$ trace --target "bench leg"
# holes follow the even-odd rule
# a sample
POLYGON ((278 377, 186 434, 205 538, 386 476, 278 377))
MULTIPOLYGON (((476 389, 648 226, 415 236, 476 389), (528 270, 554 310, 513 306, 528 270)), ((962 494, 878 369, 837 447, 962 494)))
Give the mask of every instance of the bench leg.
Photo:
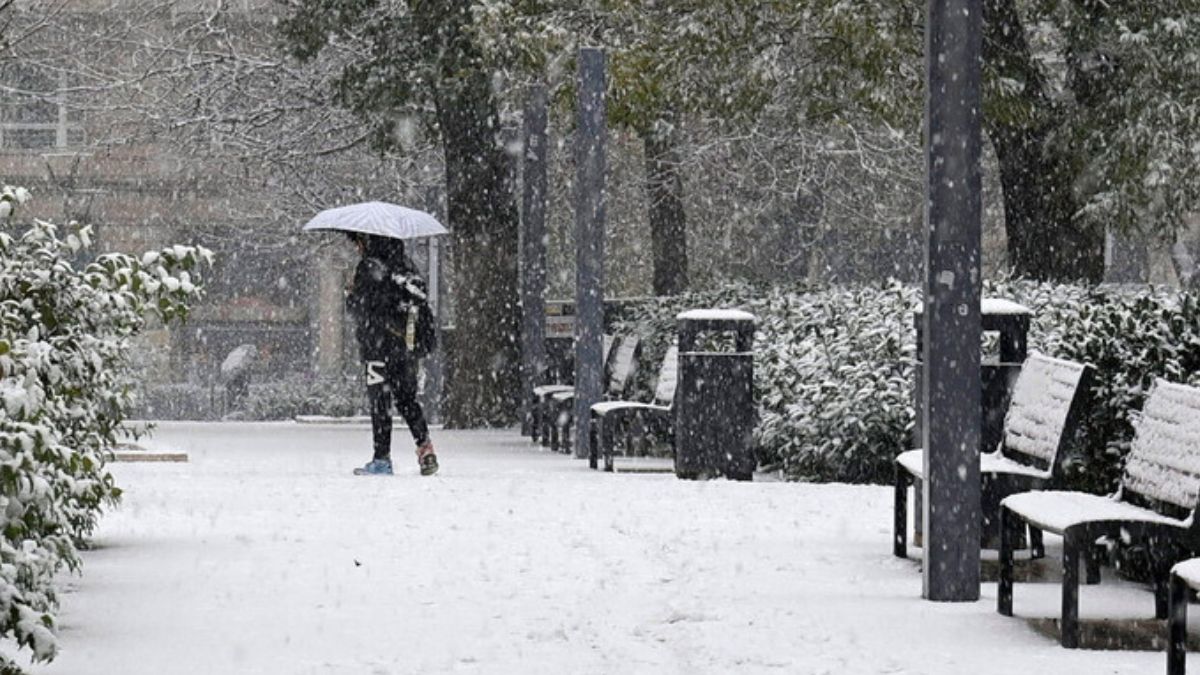
POLYGON ((1068 528, 1063 534, 1063 566, 1060 631, 1061 630, 1061 646, 1073 649, 1079 646, 1080 629, 1078 619, 1078 611, 1081 552, 1085 552, 1089 544, 1081 533, 1068 528))
POLYGON ((1169 567, 1165 567, 1156 571, 1154 583, 1156 614, 1156 619, 1169 619, 1170 594, 1169 581, 1170 576, 1169 567))
POLYGON ((593 414, 589 426, 588 451, 589 467, 594 470, 598 468, 598 431, 603 422, 603 418, 593 414))
POLYGON ((1171 575, 1169 583, 1170 605, 1168 624, 1168 634, 1169 638, 1167 671, 1168 675, 1185 675, 1186 661, 1187 619, 1189 589, 1186 583, 1178 577, 1171 575))
POLYGON ((893 556, 900 558, 907 558, 906 538, 907 530, 907 498, 909 482, 907 471, 897 463, 894 467, 895 473, 894 484, 894 521, 893 556))
POLYGON ((999 558, 999 572, 997 606, 998 613, 1005 616, 1013 616, 1013 582, 1014 572, 1013 549, 1015 529, 1020 525, 1016 522, 1017 516, 1001 505, 999 512, 1000 539, 999 558))
POLYGON ((1093 544, 1088 547, 1086 563, 1086 572, 1085 585, 1096 585, 1101 583, 1101 563, 1106 555, 1102 544, 1093 544))
POLYGON ((1045 557, 1045 549, 1043 539, 1043 533, 1041 529, 1029 525, 1029 538, 1031 550, 1031 559, 1040 559, 1045 557))
POLYGON ((529 402, 528 417, 528 425, 529 436, 532 442, 538 442, 540 429, 539 408, 539 403, 536 396, 529 402))
POLYGON ((548 398, 540 402, 538 407, 539 423, 540 430, 539 434, 540 442, 543 447, 549 448, 551 443, 551 436, 553 429, 553 421, 550 410, 551 402, 548 398))
POLYGON ((614 439, 612 435, 612 424, 609 424, 600 429, 600 448, 602 453, 604 453, 604 470, 611 473, 617 469, 613 467, 612 460, 612 455, 614 443, 614 439))

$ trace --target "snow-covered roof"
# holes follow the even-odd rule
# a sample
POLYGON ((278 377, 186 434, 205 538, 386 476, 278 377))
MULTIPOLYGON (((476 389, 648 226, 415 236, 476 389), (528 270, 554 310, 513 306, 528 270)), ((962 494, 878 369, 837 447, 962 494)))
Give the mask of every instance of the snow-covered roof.
POLYGON ((677 320, 698 320, 745 321, 756 321, 756 316, 746 311, 731 309, 717 309, 694 309, 681 312, 676 316, 677 320))

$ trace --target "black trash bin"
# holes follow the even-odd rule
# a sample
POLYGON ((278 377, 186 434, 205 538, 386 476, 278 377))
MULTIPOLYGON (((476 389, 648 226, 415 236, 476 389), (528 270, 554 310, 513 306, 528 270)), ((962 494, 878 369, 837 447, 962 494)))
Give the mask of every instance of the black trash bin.
MULTIPOLYGON (((998 352, 984 356, 981 363, 982 417, 981 452, 992 452, 1002 440, 1004 419, 1010 401, 1012 387, 1027 355, 1027 339, 1032 313, 1030 309, 1014 302, 1002 299, 986 298, 981 301, 981 328, 984 333, 996 333, 998 352)), ((918 359, 913 399, 914 407, 918 412, 912 438, 915 447, 921 447, 923 402, 920 395, 924 364, 918 359)), ((922 307, 913 314, 918 358, 921 352, 923 337, 922 307)))
POLYGON ((753 397, 753 360, 752 345, 756 322, 755 315, 737 310, 698 309, 680 313, 677 317, 679 348, 678 384, 675 401, 675 474, 681 479, 698 479, 722 476, 737 480, 751 480, 757 463, 751 447, 755 411, 753 397), (733 351, 702 351, 699 339, 701 334, 733 333, 733 351))
MULTIPOLYGON (((1003 423, 1009 406, 1013 386, 1027 356, 1027 340, 1032 314, 1029 308, 1009 300, 985 297, 981 302, 981 329, 984 334, 995 334, 996 352, 983 355, 981 366, 981 452, 994 452, 1003 439, 1003 423)), ((923 306, 914 313, 914 325, 918 358, 912 400, 917 414, 912 434, 912 447, 922 448, 923 404, 921 393, 924 365, 920 360, 923 338, 923 306)), ((995 548, 998 541, 998 524, 985 519, 981 535, 984 547, 995 548)), ((914 545, 923 545, 923 523, 918 517, 914 523, 914 545)), ((923 496, 919 481, 915 481, 915 513, 921 513, 923 496)), ((995 510, 983 509, 988 513, 995 510)))

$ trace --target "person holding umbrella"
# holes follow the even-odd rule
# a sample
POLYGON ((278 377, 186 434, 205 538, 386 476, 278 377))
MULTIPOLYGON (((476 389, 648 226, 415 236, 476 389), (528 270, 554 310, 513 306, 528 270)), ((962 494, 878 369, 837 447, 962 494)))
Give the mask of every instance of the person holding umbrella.
POLYGON ((304 226, 303 230, 332 230, 344 232, 358 248, 361 255, 346 300, 347 310, 357 323, 357 337, 365 367, 367 390, 372 422, 373 457, 367 464, 354 470, 356 475, 391 475, 393 471, 391 457, 392 403, 406 421, 416 445, 417 460, 422 476, 437 473, 438 463, 423 410, 416 399, 418 359, 434 349, 436 338, 433 316, 426 295, 426 285, 405 253, 404 239, 444 235, 448 231, 429 213, 385 202, 367 202, 322 211, 304 226))
POLYGON ((427 302, 425 286, 412 262, 406 257, 403 240, 349 232, 361 255, 346 302, 347 308, 357 325, 357 338, 364 363, 373 434, 373 457, 367 464, 354 470, 357 475, 389 475, 393 473, 391 454, 392 421, 391 410, 393 404, 406 421, 416 445, 416 452, 421 475, 433 475, 439 468, 422 408, 417 400, 417 371, 419 358, 415 341, 417 309, 427 302))

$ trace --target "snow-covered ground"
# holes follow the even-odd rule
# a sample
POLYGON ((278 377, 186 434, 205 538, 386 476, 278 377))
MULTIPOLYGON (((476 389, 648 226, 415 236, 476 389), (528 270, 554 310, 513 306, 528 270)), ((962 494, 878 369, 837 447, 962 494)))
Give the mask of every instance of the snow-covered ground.
MULTIPOLYGON (((1166 671, 1162 653, 1065 650, 1021 621, 995 614, 995 584, 985 584, 978 603, 940 604, 921 600, 918 563, 890 557, 890 490, 882 487, 679 481, 670 475, 605 475, 587 470, 587 463, 540 451, 510 432, 434 432, 443 469, 435 478, 420 478, 407 451, 397 453, 402 474, 391 478, 353 477, 349 469, 367 459, 370 436, 367 426, 282 424, 162 424, 151 446, 186 449, 192 460, 185 464, 119 464, 114 471, 127 491, 123 507, 105 518, 81 577, 69 578, 62 611, 61 656, 33 673, 70 675, 489 673, 921 673, 937 675, 1074 672, 1141 675, 1166 671)), ((1082 616, 1153 616, 1152 596, 1141 587, 1108 582, 1082 590, 1082 616)), ((1056 615, 1058 584, 1017 584, 1016 612, 1027 617, 1056 615)), ((400 429, 396 446, 408 447, 400 429)))

